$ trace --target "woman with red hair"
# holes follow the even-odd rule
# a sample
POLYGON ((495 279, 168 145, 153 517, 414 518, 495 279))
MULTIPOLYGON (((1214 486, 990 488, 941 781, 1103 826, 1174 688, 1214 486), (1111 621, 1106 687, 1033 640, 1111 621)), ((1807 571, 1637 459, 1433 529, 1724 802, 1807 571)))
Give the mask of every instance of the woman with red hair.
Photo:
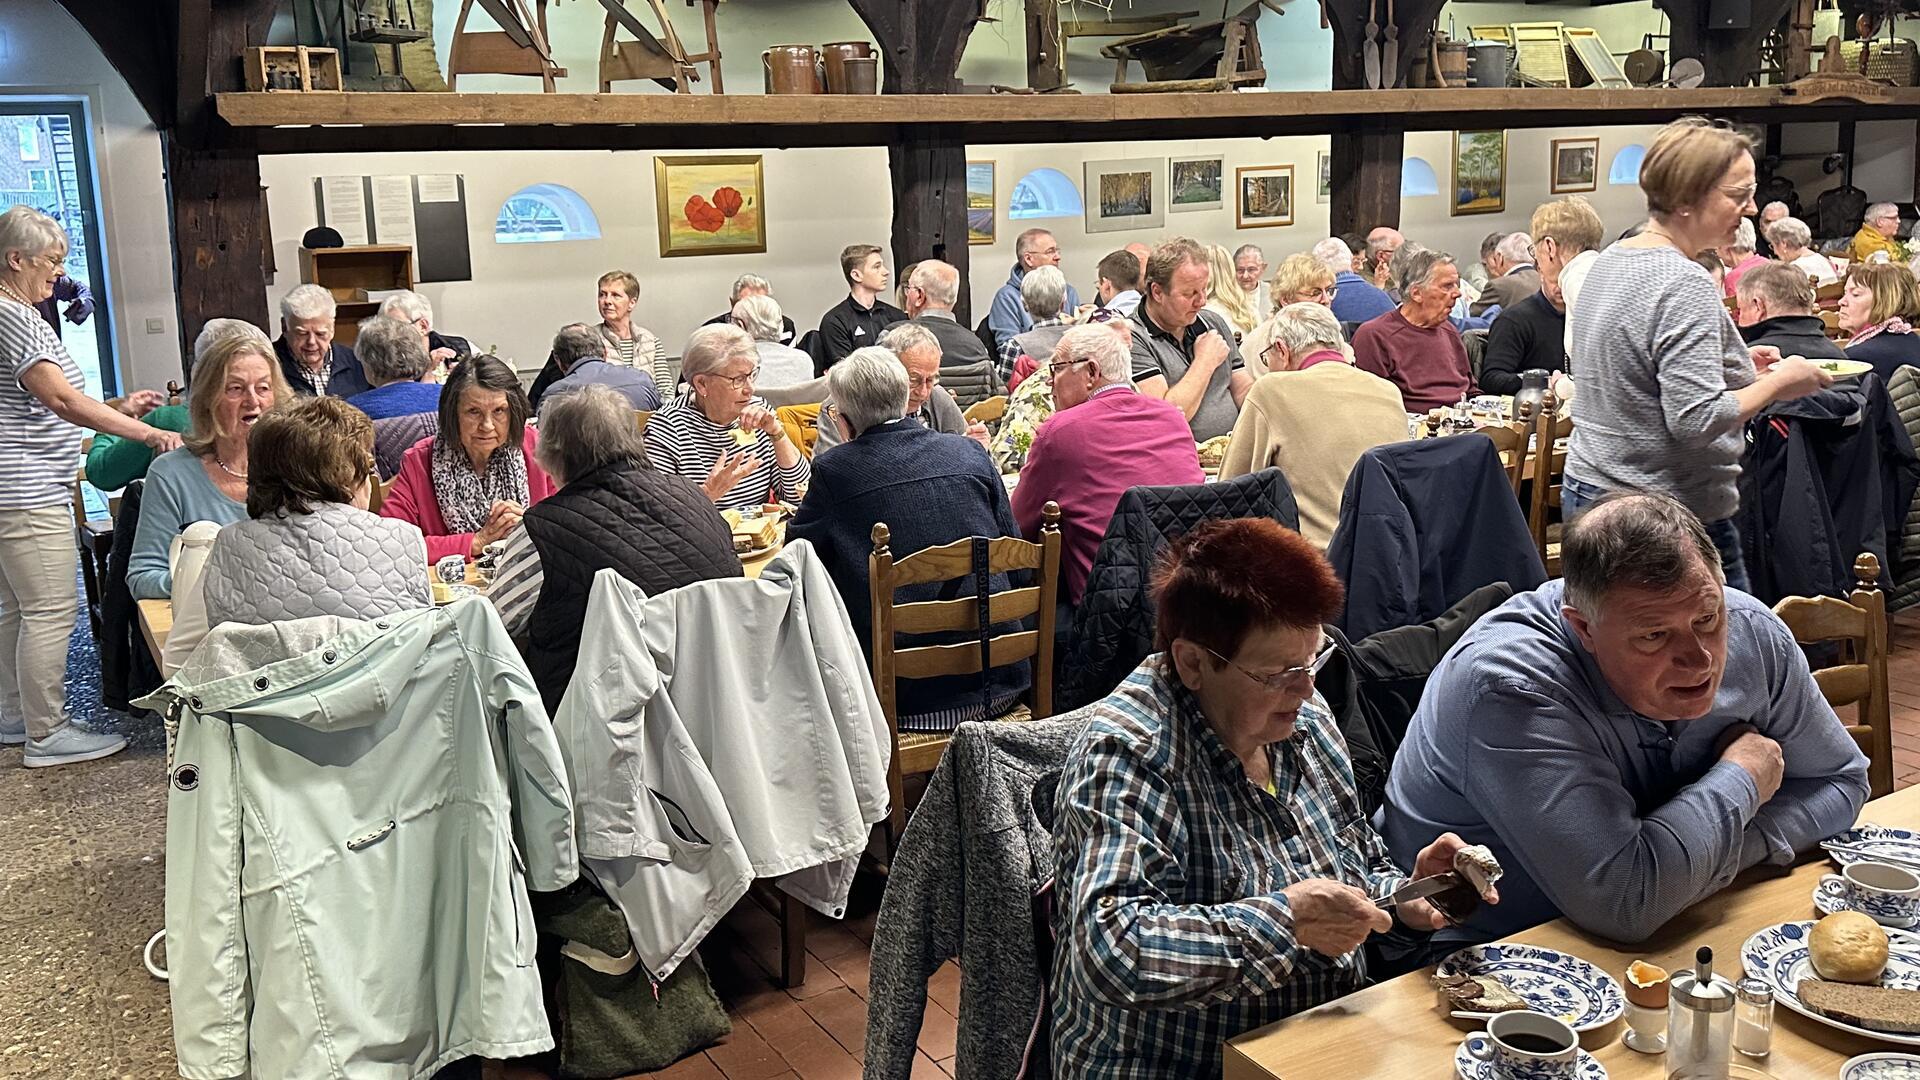
MULTIPOLYGON (((1155 576, 1159 648, 1111 695, 1094 706, 1090 724, 1068 755, 1060 782, 1054 833, 1058 942, 1053 967, 1053 1055, 1057 1074, 1079 1078, 1220 1075, 1224 1042, 1237 1034, 1359 989, 1367 981, 1362 943, 1394 922, 1374 901, 1408 881, 1361 810, 1344 741, 1325 703, 1314 691, 1314 674, 1330 646, 1320 627, 1340 611, 1343 589, 1330 564, 1308 540, 1268 519, 1238 519, 1206 523, 1171 545, 1155 576)), ((1447 833, 1419 853, 1414 870, 1421 877, 1448 871, 1462 840, 1447 833)), ((1395 909, 1404 925, 1423 932, 1444 926, 1444 916, 1423 900, 1395 909)))

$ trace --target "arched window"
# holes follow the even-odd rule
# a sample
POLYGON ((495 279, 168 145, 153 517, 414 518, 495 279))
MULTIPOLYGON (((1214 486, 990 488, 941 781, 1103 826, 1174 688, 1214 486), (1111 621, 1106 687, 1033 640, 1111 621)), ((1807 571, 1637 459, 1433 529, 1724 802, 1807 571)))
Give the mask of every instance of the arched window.
POLYGON ((1013 220, 1083 216, 1084 208, 1078 188, 1070 178, 1060 171, 1050 168, 1039 168, 1021 178, 1013 188, 1009 208, 1009 217, 1013 220))
POLYGON ((564 186, 543 183, 529 186, 516 192, 503 203, 496 220, 495 238, 498 243, 537 243, 601 238, 600 228, 591 207, 578 193, 564 186))
POLYGON ((1612 159, 1610 167, 1608 180, 1611 185, 1637 185, 1646 148, 1638 144, 1630 144, 1621 148, 1612 159))
POLYGON ((1437 178, 1433 168, 1421 157, 1409 157, 1404 160, 1402 177, 1401 194, 1402 198, 1429 196, 1439 195, 1437 178))

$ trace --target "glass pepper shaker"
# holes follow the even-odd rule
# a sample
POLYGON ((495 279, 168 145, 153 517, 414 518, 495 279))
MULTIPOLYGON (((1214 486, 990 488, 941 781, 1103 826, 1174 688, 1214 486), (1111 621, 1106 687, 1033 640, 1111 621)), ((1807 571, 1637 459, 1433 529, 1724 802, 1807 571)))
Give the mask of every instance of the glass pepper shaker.
POLYGON ((1744 978, 1736 985, 1736 995, 1733 1046, 1736 1051, 1749 1058, 1763 1059, 1769 1056, 1774 1019, 1774 996, 1771 987, 1763 981, 1753 978, 1744 978))

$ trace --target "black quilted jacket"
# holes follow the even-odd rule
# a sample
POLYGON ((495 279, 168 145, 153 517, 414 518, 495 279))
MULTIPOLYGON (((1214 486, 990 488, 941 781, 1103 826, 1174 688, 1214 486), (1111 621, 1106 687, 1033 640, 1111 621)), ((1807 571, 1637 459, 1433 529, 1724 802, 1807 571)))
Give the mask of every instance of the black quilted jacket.
POLYGON ((1291 489, 1280 469, 1270 468, 1225 482, 1183 486, 1142 486, 1129 489, 1120 499, 1095 556, 1080 605, 1074 614, 1071 643, 1058 670, 1055 710, 1075 709, 1106 696, 1153 650, 1156 617, 1148 592, 1154 562, 1167 543, 1207 519, 1267 517, 1297 530, 1299 512, 1291 489))

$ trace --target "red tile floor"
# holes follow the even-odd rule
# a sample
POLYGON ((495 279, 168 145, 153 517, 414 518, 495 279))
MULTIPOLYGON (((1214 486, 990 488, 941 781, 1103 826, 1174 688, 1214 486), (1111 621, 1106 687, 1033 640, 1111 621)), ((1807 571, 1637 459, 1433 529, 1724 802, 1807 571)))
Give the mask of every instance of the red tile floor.
MULTIPOLYGON (((778 970, 777 927, 757 906, 743 902, 703 950, 712 980, 734 1021, 734 1033, 718 1045, 662 1071, 643 1075, 664 1080, 840 1080, 859 1077, 864 1048, 865 998, 874 915, 818 927, 809 936, 810 965, 804 986, 790 992, 777 987, 772 974, 778 970)), ((1920 609, 1895 616, 1890 671, 1896 783, 1901 788, 1920 780, 1920 609)), ((913 1076, 935 1078, 952 1075, 960 973, 950 962, 933 979, 913 1076)), ((531 1080, 544 1074, 508 1069, 511 1080, 531 1080)))

